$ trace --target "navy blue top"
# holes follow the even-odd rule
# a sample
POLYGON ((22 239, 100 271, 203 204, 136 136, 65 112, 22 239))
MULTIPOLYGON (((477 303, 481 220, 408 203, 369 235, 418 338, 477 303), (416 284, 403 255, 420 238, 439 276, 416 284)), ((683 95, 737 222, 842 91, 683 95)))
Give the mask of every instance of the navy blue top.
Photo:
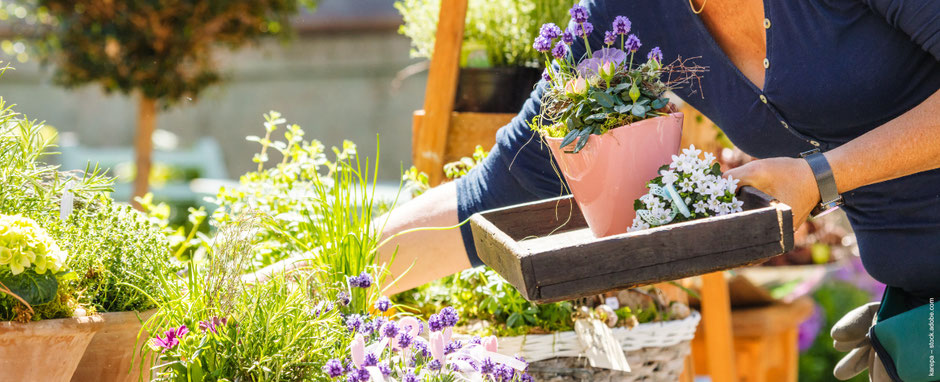
MULTIPOLYGON (((644 58, 651 47, 661 46, 666 63, 679 56, 698 57, 695 62, 710 69, 701 77, 701 92, 680 89, 677 94, 716 123, 740 149, 757 158, 794 157, 812 148, 829 151, 905 113, 940 89, 940 0, 764 0, 765 17, 771 21, 766 31, 768 67, 763 91, 746 78, 722 51, 697 15, 693 14, 686 0, 581 0, 590 11, 594 30, 590 38, 592 47, 601 47, 604 31, 610 29, 615 15, 630 17, 634 33, 644 42, 639 54, 644 58)), ((854 189, 844 194, 846 212, 857 235, 862 259, 869 273, 878 280, 920 296, 940 296, 940 169, 854 189)), ((459 217, 463 220, 478 211, 561 195, 562 183, 551 167, 551 153, 539 143, 525 122, 537 115, 543 83, 536 88, 517 117, 497 132, 497 142, 486 161, 457 182, 459 217)), ((463 238, 472 263, 480 266, 468 225, 462 228, 463 238)), ((583 42, 572 47, 575 58, 584 55, 583 42)))

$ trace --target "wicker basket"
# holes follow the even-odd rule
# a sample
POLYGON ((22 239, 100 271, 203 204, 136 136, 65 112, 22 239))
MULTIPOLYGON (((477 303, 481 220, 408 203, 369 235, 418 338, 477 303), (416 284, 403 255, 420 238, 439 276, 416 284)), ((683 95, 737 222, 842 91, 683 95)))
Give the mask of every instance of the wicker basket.
POLYGON ((690 316, 682 320, 641 324, 631 329, 625 328, 613 328, 612 332, 617 341, 621 344, 632 371, 628 373, 591 367, 587 359, 582 357, 582 346, 576 334, 572 331, 549 334, 499 338, 499 352, 508 355, 522 355, 530 364, 529 373, 538 381, 616 381, 620 382, 645 381, 677 381, 683 369, 685 359, 691 351, 691 343, 701 316, 694 310, 690 316))

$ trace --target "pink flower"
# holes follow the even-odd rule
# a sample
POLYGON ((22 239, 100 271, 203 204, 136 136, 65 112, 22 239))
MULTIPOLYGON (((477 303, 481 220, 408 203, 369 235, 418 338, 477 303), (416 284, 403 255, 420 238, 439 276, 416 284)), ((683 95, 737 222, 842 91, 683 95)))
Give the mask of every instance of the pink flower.
POLYGON ((361 367, 364 361, 365 357, 365 342, 364 338, 362 334, 356 334, 353 340, 350 344, 350 351, 352 360, 356 367, 361 367))
POLYGON ((444 358, 445 348, 444 337, 441 332, 431 332, 430 337, 429 346, 433 359, 437 360, 441 360, 444 358))
POLYGON ((483 338, 482 343, 484 347, 487 351, 493 352, 497 352, 498 346, 498 342, 497 337, 493 336, 491 336, 483 338))
POLYGON ((443 341, 445 346, 451 342, 452 332, 452 328, 450 327, 446 327, 442 332, 443 337, 443 341))
POLYGON ((179 339, 190 331, 188 329, 185 324, 178 328, 169 330, 165 332, 165 337, 158 336, 150 341, 155 347, 163 348, 162 353, 173 348, 179 344, 179 339))
POLYGON ((399 327, 403 329, 403 330, 407 330, 409 334, 413 337, 420 335, 422 325, 416 318, 408 316, 410 317, 405 317, 399 320, 399 327))
POLYGON ((587 83, 584 78, 578 77, 570 80, 566 83, 565 88, 566 93, 569 97, 582 96, 587 93, 587 83))

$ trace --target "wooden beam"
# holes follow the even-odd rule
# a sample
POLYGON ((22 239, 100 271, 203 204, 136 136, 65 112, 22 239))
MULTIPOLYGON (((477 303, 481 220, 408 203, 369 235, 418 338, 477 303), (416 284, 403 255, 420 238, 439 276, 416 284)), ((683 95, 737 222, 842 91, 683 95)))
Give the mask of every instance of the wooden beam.
POLYGON ((418 169, 428 174, 431 185, 439 184, 443 179, 443 175, 440 171, 444 163, 444 158, 451 114, 453 108, 459 70, 459 61, 463 37, 468 0, 446 0, 442 2, 437 29, 433 57, 430 64, 424 104, 425 115, 419 126, 416 123, 413 152, 413 162, 418 169))
POLYGON ((738 382, 737 376, 733 343, 729 292, 723 271, 702 275, 701 305, 702 309, 702 325, 704 329, 704 340, 707 354, 702 354, 707 357, 708 372, 713 382, 738 382))

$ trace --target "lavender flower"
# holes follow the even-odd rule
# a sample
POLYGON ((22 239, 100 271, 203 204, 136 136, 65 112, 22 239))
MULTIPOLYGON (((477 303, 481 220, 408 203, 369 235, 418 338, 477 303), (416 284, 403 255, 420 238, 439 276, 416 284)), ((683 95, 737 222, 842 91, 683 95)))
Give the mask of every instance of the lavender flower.
POLYGON ((581 37, 587 37, 593 30, 593 26, 590 22, 580 23, 575 25, 574 32, 575 35, 581 37))
POLYGON ((349 276, 351 277, 347 277, 347 283, 348 283, 350 287, 359 287, 360 281, 359 277, 357 276, 349 276))
POLYGON ((624 49, 632 53, 637 51, 642 45, 640 40, 635 34, 630 34, 627 38, 625 44, 624 49))
POLYGON ((361 382, 357 373, 352 373, 347 376, 347 382, 361 382))
POLYGON ((419 378, 415 375, 413 371, 408 371, 403 378, 403 382, 419 382, 419 378))
POLYGON ((427 364, 427 365, 430 369, 436 371, 441 369, 443 365, 441 361, 436 359, 431 361, 427 364))
POLYGON ((363 321, 361 316, 356 314, 351 314, 346 319, 346 325, 349 332, 357 332, 363 325, 363 321))
POLYGON ((391 306, 391 302, 390 301, 387 297, 383 296, 377 300, 375 304, 375 308, 382 312, 385 312, 389 310, 391 306))
POLYGON ((413 338, 407 331, 401 331, 403 332, 399 333, 397 337, 398 345, 401 349, 405 349, 407 348, 412 344, 413 338))
POLYGON ((571 45, 574 41, 574 35, 572 31, 568 30, 562 34, 562 36, 561 41, 565 43, 566 44, 571 45))
POLYGON ((344 291, 340 291, 337 295, 337 300, 341 305, 346 306, 350 303, 351 299, 349 295, 349 294, 344 291))
POLYGON ((468 342, 468 344, 473 344, 480 345, 482 344, 482 340, 481 337, 477 336, 473 336, 468 342))
MULTIPOLYGON (((559 41, 552 50, 552 55, 557 59, 563 59, 567 54, 568 50, 568 46, 563 43, 564 42, 559 41)), ((548 75, 547 71, 543 72, 543 77, 548 75)), ((550 76, 546 81, 550 80, 550 76)))
POLYGON ((416 353, 420 353, 422 356, 426 357, 430 357, 431 355, 428 346, 427 342, 421 341, 414 341, 413 346, 416 352, 416 353))
POLYGON ((520 377, 520 378, 519 382, 534 382, 534 379, 527 373, 523 373, 520 377))
POLYGON ((452 370, 452 371, 456 372, 460 372, 460 369, 458 365, 456 364, 451 364, 450 366, 452 370))
POLYGON ((588 11, 585 7, 576 4, 568 11, 573 21, 577 23, 583 23, 587 22, 589 15, 588 11))
POLYGON ((347 378, 347 382, 366 382, 370 381, 371 377, 369 371, 365 368, 361 368, 357 369, 353 369, 348 375, 347 378))
POLYGON ((432 314, 428 320, 428 327, 431 332, 438 332, 442 330, 447 326, 441 314, 432 314))
POLYGON ((614 44, 616 42, 617 34, 611 31, 605 31, 604 43, 609 46, 614 44))
POLYGON ((179 339, 189 332, 189 331, 186 325, 181 325, 180 327, 166 331, 165 333, 165 337, 158 336, 150 341, 155 347, 163 348, 162 353, 173 348, 179 344, 179 339))
POLYGON ((363 271, 359 276, 350 279, 350 285, 353 286, 361 288, 368 288, 372 285, 373 281, 372 276, 367 273, 368 272, 363 271), (356 285, 353 285, 352 279, 356 279, 356 285))
POLYGON ((544 69, 541 78, 545 81, 551 81, 551 77, 547 69, 544 69))
POLYGON ((364 335, 367 336, 371 335, 374 330, 374 323, 370 321, 364 321, 359 328, 359 332, 364 335))
POLYGON ((363 366, 376 366, 378 363, 378 358, 375 354, 370 352, 365 355, 363 361, 363 366))
POLYGON ((322 368, 322 370, 329 378, 334 379, 340 376, 344 373, 344 368, 341 362, 337 359, 330 359, 322 368))
POLYGON ((496 365, 494 361, 490 358, 484 358, 480 367, 480 372, 486 375, 492 374, 495 370, 496 365))
POLYGON ((627 17, 623 16, 616 16, 613 25, 614 33, 621 35, 625 35, 629 33, 631 29, 632 25, 631 21, 627 17))
POLYGON ((452 307, 446 307, 439 312, 443 320, 445 325, 451 327, 455 326, 458 322, 460 318, 456 310, 452 307))
POLYGON ((562 35, 562 31, 555 23, 546 23, 541 26, 540 32, 540 36, 544 37, 550 40, 557 38, 562 35))
POLYGON ((502 382, 511 382, 514 377, 515 372, 511 367, 501 364, 497 364, 494 371, 494 375, 497 381, 502 382))
POLYGON ((211 319, 204 321, 199 322, 199 328, 203 331, 212 331, 213 333, 217 333, 217 328, 221 326, 225 326, 227 323, 227 318, 213 317, 211 319))
POLYGON ((386 337, 391 338, 395 337, 399 332, 399 328, 395 321, 390 321, 386 323, 381 327, 381 334, 386 337))
POLYGON ((383 375, 387 377, 391 374, 392 370, 388 363, 387 362, 383 362, 378 364, 378 368, 383 375))
POLYGON ((454 341, 450 343, 445 346, 445 354, 449 355, 461 349, 463 346, 462 342, 458 340, 459 341, 454 341))
POLYGON ((663 58, 663 55, 661 50, 658 46, 651 49, 647 56, 648 60, 654 60, 658 62, 661 62, 663 58))
POLYGON ((538 51, 544 53, 549 51, 552 47, 552 41, 544 36, 537 36, 533 43, 533 48, 538 51))

